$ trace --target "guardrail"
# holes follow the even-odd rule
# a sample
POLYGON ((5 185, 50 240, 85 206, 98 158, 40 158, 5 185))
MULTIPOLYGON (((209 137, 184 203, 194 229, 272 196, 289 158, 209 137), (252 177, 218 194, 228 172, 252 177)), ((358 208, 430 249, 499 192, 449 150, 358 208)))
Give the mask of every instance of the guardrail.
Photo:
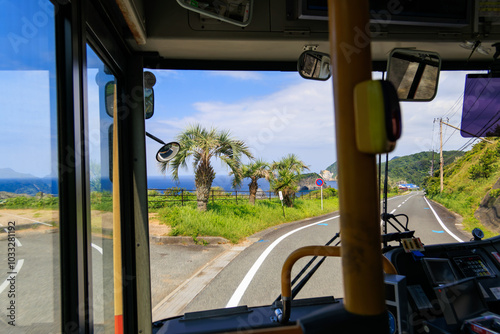
MULTIPOLYGON (((187 202, 197 202, 196 190, 176 189, 178 188, 163 189, 153 188, 148 190, 148 202, 150 208, 159 208, 165 206, 166 203, 179 203, 183 206, 187 202)), ((228 191, 217 189, 210 189, 209 201, 213 203, 216 201, 235 201, 235 203, 241 203, 249 201, 250 191, 236 190, 228 191)), ((265 191, 257 191, 256 200, 271 200, 279 198, 272 190, 265 191)), ((312 199, 321 197, 319 191, 311 190, 306 191, 300 191, 295 193, 295 197, 307 198, 312 199)), ((333 195, 329 192, 324 191, 323 198, 327 198, 333 195)))

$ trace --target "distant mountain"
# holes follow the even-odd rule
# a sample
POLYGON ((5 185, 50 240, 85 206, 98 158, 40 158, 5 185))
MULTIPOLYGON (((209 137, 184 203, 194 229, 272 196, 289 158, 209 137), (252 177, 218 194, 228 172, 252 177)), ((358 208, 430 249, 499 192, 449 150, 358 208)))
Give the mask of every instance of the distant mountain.
POLYGON ((19 194, 25 194, 34 195, 40 192, 47 193, 56 193, 58 189, 53 189, 46 180, 41 179, 33 175, 24 173, 20 173, 10 168, 0 168, 0 191, 19 194))
POLYGON ((315 183, 316 179, 320 178, 322 177, 318 174, 313 172, 314 173, 310 173, 302 174, 299 177, 298 187, 300 191, 306 189, 310 190, 314 189, 318 189, 320 187, 317 187, 315 183))
POLYGON ((316 173, 312 172, 313 173, 306 173, 300 174, 299 179, 300 180, 306 179, 310 179, 314 178, 315 181, 318 178, 320 178, 320 175, 316 173))
MULTIPOLYGON (((439 153, 435 153, 426 151, 406 156, 396 157, 390 160, 388 168, 389 170, 388 176, 390 185, 393 186, 398 182, 412 183, 422 187, 425 178, 430 176, 432 163, 434 172, 439 171, 439 153)), ((445 166, 450 164, 465 154, 461 151, 443 151, 443 158, 445 166)), ((383 178, 385 175, 385 161, 381 165, 383 178)))
MULTIPOLYGON (((426 151, 410 155, 393 157, 389 162, 388 172, 389 183, 391 186, 395 186, 397 182, 403 181, 406 183, 411 183, 422 186, 425 177, 429 177, 433 158, 434 160, 434 171, 439 170, 439 154, 426 151)), ((465 154, 461 151, 443 151, 443 157, 445 166, 451 163, 456 159, 465 154)), ((333 178, 337 176, 337 161, 326 168, 329 171, 333 174, 333 178)), ((385 177, 385 162, 383 158, 384 162, 381 164, 382 172, 382 177, 385 177)))
POLYGON ((17 172, 10 168, 0 168, 0 179, 36 179, 37 177, 31 174, 17 172))
POLYGON ((332 178, 335 179, 337 178, 338 171, 337 168, 337 162, 334 162, 334 163, 327 167, 326 170, 327 170, 332 173, 332 178))

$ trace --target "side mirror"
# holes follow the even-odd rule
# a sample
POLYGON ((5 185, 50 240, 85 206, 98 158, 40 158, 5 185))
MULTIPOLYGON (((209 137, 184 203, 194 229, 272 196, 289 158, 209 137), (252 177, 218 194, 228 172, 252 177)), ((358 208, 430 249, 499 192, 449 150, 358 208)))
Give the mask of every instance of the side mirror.
POLYGON ((433 52, 404 49, 394 49, 391 53, 388 61, 387 74, 387 80, 391 82, 396 89, 398 97, 401 101, 432 101, 436 95, 441 64, 441 59, 438 53, 433 52))
POLYGON ((145 119, 148 119, 152 117, 154 113, 154 91, 153 87, 156 83, 156 78, 154 74, 152 72, 146 71, 143 76, 144 80, 144 103, 145 119))
POLYGON ((244 27, 250 23, 252 17, 253 5, 253 0, 223 1, 207 1, 177 0, 179 5, 188 10, 232 24, 237 26, 244 27))
POLYGON ((180 144, 176 142, 171 142, 166 144, 162 147, 160 149, 157 153, 156 156, 156 160, 161 163, 162 162, 167 162, 174 158, 176 156, 180 149, 180 144))
MULTIPOLYGON (((148 72, 144 72, 144 103, 145 119, 148 119, 152 117, 154 113, 154 91, 153 87, 156 82, 156 78, 153 73, 146 71, 148 72)), ((105 106, 107 114, 111 117, 113 117, 113 113, 115 93, 115 81, 111 81, 105 84, 105 106)))
POLYGON ((114 109, 115 89, 115 83, 114 81, 110 81, 106 83, 105 88, 105 106, 106 112, 110 117, 114 117, 114 109))
POLYGON ((331 75, 330 57, 328 54, 309 50, 302 53, 299 58, 297 66, 298 71, 301 76, 306 79, 318 80, 325 81, 329 79, 331 75))

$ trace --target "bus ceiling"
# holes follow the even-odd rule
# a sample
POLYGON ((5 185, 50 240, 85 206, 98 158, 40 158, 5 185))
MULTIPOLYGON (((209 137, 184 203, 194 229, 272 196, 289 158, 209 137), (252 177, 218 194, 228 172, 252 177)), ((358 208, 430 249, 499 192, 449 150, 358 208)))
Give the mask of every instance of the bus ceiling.
MULTIPOLYGON (((221 20, 202 12, 201 6, 213 10, 210 6, 214 1, 170 1, 116 0, 123 32, 127 32, 125 38, 131 49, 145 55, 145 68, 179 69, 266 70, 296 71, 296 62, 305 47, 321 52, 329 52, 327 10, 318 9, 308 11, 309 0, 237 0, 224 2, 238 4, 252 11, 237 24, 221 20), (197 2, 198 8, 191 5, 197 2)), ((390 0, 386 1, 370 1, 371 19, 369 26, 358 29, 353 45, 346 46, 346 55, 368 45, 367 35, 371 36, 371 51, 374 71, 385 71, 387 57, 393 48, 411 48, 436 52, 442 56, 442 70, 472 70, 487 69, 496 53, 496 43, 500 41, 500 10, 487 8, 487 2, 464 0, 455 1, 453 6, 445 6, 449 2, 442 0, 401 1, 390 0), (433 16, 426 12, 426 7, 433 11, 433 16), (413 7, 416 2, 419 6, 413 7)))

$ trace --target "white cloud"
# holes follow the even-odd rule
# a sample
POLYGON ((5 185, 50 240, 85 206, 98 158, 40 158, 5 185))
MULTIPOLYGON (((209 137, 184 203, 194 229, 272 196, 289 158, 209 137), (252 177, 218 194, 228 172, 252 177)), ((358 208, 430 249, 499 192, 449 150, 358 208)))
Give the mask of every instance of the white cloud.
MULTIPOLYGON (((185 116, 179 116, 157 121, 147 126, 153 133, 161 138, 173 138, 189 124, 199 123, 206 127, 215 127, 226 130, 230 130, 234 137, 244 140, 253 150, 254 155, 269 161, 277 160, 289 153, 295 153, 310 166, 312 171, 320 171, 336 160, 336 152, 334 134, 333 93, 331 81, 323 82, 301 80, 269 95, 257 96, 229 103, 222 100, 193 100, 192 107, 194 111, 185 116)), ((439 122, 434 123, 435 118, 446 117, 451 125, 459 126, 462 108, 462 98, 465 81, 465 72, 442 72, 437 98, 431 102, 402 102, 403 124, 403 134, 391 156, 401 156, 439 148, 439 122)), ((470 140, 460 136, 459 132, 443 125, 444 150, 457 150, 470 140)), ((150 167, 149 172, 158 173, 155 167, 150 167)), ((155 156, 153 151, 149 156, 155 156)))
POLYGON ((152 130, 161 137, 171 138, 190 124, 199 123, 206 127, 214 127, 225 130, 230 130, 233 136, 246 142, 251 148, 254 155, 269 161, 278 160, 286 154, 295 153, 311 167, 313 171, 318 171, 335 161, 332 87, 330 82, 302 81, 298 84, 289 86, 282 90, 269 95, 240 101, 233 103, 200 101, 194 103, 195 114, 185 117, 157 121, 152 130), (311 149, 325 148, 322 154, 312 154, 311 149))
POLYGON ((263 78, 262 74, 258 73, 259 72, 243 71, 209 71, 210 75, 217 76, 224 76, 236 79, 243 80, 262 80, 263 78))

